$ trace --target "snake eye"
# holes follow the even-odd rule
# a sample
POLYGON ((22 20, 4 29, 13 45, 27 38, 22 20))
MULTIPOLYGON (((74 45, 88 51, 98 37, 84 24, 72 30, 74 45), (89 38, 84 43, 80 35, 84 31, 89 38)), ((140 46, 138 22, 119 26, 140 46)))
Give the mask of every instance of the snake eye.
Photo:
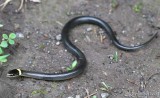
POLYGON ((10 70, 7 74, 7 77, 17 77, 21 75, 21 70, 19 69, 12 69, 14 70, 10 70))

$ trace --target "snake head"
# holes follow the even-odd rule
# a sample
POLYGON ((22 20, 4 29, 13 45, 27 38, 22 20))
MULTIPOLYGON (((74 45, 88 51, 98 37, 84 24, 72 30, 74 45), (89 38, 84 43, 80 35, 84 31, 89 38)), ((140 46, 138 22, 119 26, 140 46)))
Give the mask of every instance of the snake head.
POLYGON ((20 69, 12 69, 14 70, 10 70, 7 74, 7 77, 17 77, 21 76, 22 72, 20 69))

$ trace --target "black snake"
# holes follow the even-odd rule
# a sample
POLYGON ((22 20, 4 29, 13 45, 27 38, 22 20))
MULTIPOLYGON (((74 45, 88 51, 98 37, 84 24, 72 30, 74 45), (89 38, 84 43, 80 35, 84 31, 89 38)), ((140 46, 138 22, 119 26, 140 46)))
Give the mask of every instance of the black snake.
POLYGON ((120 43, 117 39, 115 35, 115 34, 112 29, 107 22, 104 21, 98 18, 90 16, 80 16, 72 19, 67 23, 66 23, 62 31, 62 43, 63 43, 65 48, 71 53, 75 56, 78 62, 76 68, 70 71, 59 73, 45 73, 41 72, 29 71, 18 69, 14 69, 9 71, 7 75, 9 77, 28 77, 37 79, 48 80, 64 80, 69 79, 75 77, 79 75, 83 72, 86 67, 87 63, 85 55, 74 45, 72 43, 69 38, 69 34, 71 30, 77 26, 84 24, 90 24, 98 26, 103 29, 108 36, 112 42, 114 46, 115 46, 119 49, 125 51, 134 51, 144 46, 153 40, 157 34, 157 33, 149 40, 143 44, 142 44, 135 46, 126 46, 120 43))

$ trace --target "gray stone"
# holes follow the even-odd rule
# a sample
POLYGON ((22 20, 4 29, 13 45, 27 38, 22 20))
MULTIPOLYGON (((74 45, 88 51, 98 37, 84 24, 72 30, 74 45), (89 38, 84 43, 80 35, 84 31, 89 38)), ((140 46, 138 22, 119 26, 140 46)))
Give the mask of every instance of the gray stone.
POLYGON ((81 98, 80 95, 76 95, 76 97, 74 98, 81 98))
POLYGON ((60 43, 59 41, 57 42, 56 43, 57 46, 61 44, 60 43))
POLYGON ((74 98, 70 96, 71 97, 66 97, 69 98, 74 98))
POLYGON ((107 93, 101 93, 101 98, 108 98, 109 96, 109 94, 107 93))
POLYGON ((59 33, 56 37, 56 40, 59 41, 62 39, 61 33, 60 35, 59 33))
POLYGON ((93 31, 92 30, 92 28, 90 26, 88 29, 87 27, 87 32, 93 31))
POLYGON ((16 33, 16 37, 19 38, 24 38, 24 35, 23 34, 19 32, 20 33, 16 33))

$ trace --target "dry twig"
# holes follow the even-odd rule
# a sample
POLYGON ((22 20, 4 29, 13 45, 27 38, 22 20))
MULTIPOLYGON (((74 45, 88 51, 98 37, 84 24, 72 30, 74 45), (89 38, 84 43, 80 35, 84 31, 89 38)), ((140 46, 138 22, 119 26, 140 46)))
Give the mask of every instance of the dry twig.
MULTIPOLYGON (((22 9, 24 4, 24 0, 21 0, 21 1, 19 8, 15 11, 18 12, 22 9)), ((26 1, 27 3, 27 0, 26 1)))
POLYGON ((5 2, 0 5, 1 8, 2 6, 1 10, 2 10, 13 0, 5 0, 5 2))
MULTIPOLYGON (((5 2, 0 5, 2 11, 12 0, 5 0, 5 2)), ((20 0, 20 5, 16 11, 17 12, 18 12, 23 8, 24 2, 27 2, 27 0, 20 0)))
POLYGON ((90 95, 88 89, 85 89, 87 94, 88 95, 83 98, 89 98, 97 93, 97 91, 91 94, 90 95))

